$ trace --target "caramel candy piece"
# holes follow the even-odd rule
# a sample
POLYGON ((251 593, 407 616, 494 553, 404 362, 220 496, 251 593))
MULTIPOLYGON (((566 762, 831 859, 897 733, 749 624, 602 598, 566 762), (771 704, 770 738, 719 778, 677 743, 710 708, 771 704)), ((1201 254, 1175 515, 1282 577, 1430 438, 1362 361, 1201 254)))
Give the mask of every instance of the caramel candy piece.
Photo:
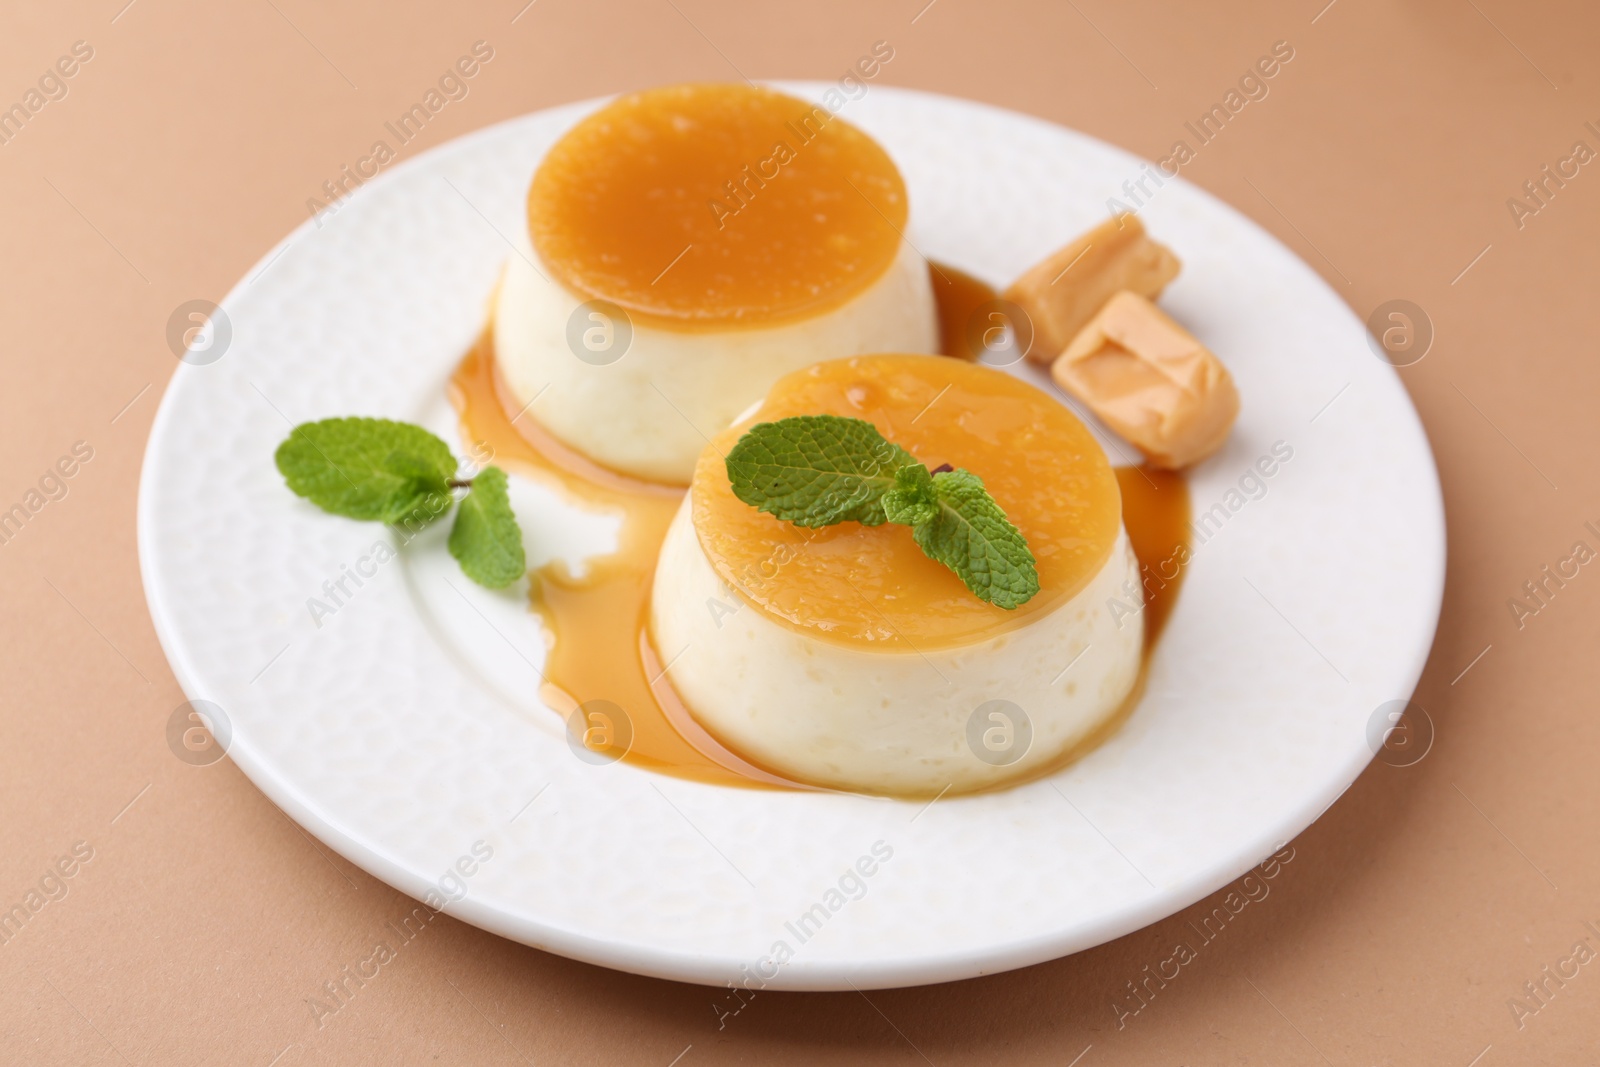
POLYGON ((1052 375, 1062 388, 1085 404, 1112 429, 1140 449, 1153 466, 1178 470, 1202 460, 1223 444, 1239 411, 1239 398, 1231 376, 1221 362, 1196 339, 1143 296, 1125 290, 1112 296, 1052 365, 1052 375))
POLYGON ((1171 250, 1149 238, 1137 215, 1123 214, 1083 234, 1022 274, 1001 296, 1020 307, 1031 318, 1035 337, 1028 358, 1047 364, 1056 358, 1113 294, 1126 289, 1154 300, 1178 273, 1181 264, 1171 250))

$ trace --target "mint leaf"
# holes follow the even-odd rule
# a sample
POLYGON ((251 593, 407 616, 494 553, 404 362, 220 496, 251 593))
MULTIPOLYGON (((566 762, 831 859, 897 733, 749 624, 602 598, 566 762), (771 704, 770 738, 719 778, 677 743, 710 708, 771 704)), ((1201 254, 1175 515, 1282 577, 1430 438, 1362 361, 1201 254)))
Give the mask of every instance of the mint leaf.
POLYGON ((391 525, 403 526, 413 534, 448 510, 454 503, 448 479, 441 482, 438 478, 436 464, 408 452, 395 451, 385 457, 384 466, 388 472, 402 478, 411 478, 413 489, 408 499, 405 489, 398 491, 391 502, 388 516, 381 520, 391 525))
POLYGON ((936 515, 913 526, 913 538, 929 557, 951 568, 976 596, 1009 611, 1031 599, 1040 589, 1034 557, 1020 531, 1010 522, 976 475, 959 469, 930 477, 939 501, 936 515))
POLYGON ((829 415, 793 417, 756 425, 743 435, 726 457, 725 466, 735 495, 743 502, 801 527, 820 527, 851 520, 873 527, 886 521, 881 498, 894 487, 896 470, 917 463, 910 453, 885 439, 869 421, 829 415))
POLYGON ((895 487, 884 494, 882 502, 888 522, 913 526, 932 520, 939 511, 940 499, 932 476, 926 467, 920 464, 913 464, 895 471, 895 487))
POLYGON ((327 511, 351 518, 396 523, 430 509, 429 496, 448 493, 458 463, 447 445, 435 435, 417 426, 385 419, 356 417, 330 419, 298 425, 276 451, 275 462, 291 490, 327 511))
POLYGON ((526 561, 520 531, 509 502, 507 474, 496 466, 482 468, 473 480, 471 489, 461 501, 448 543, 449 551, 469 577, 479 584, 492 589, 502 588, 516 581, 526 572, 526 561))

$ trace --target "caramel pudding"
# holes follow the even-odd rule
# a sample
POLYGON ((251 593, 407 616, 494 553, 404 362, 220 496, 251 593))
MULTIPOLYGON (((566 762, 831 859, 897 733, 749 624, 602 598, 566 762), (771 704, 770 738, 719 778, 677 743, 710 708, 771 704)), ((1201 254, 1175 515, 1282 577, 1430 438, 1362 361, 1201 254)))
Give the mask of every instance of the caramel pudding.
POLYGON ((528 195, 528 225, 505 269, 494 307, 496 361, 515 409, 525 409, 555 441, 610 470, 654 482, 686 485, 707 442, 782 377, 818 360, 877 351, 935 351, 940 329, 926 266, 903 236, 909 216, 905 184, 891 159, 869 136, 828 112, 782 93, 744 85, 705 84, 662 88, 624 96, 586 118, 552 147, 535 174, 528 195))
POLYGON ((1052 766, 1117 714, 1139 678, 1144 636, 1142 611, 1113 616, 1111 602, 1141 604, 1141 572, 1123 525, 1119 481, 1089 430, 1062 403, 1015 377, 980 365, 930 355, 874 355, 821 363, 781 378, 758 406, 702 449, 688 495, 667 530, 651 592, 650 636, 672 686, 696 721, 731 751, 798 781, 872 793, 924 794, 979 789, 1052 766), (978 475, 1036 556, 1040 592, 1012 611, 975 598, 952 571, 925 556, 905 526, 797 528, 740 502, 730 484, 723 458, 748 426, 800 414, 831 414, 867 420, 930 468, 949 463, 978 475), (978 741, 995 736, 1005 742, 987 753, 978 741))

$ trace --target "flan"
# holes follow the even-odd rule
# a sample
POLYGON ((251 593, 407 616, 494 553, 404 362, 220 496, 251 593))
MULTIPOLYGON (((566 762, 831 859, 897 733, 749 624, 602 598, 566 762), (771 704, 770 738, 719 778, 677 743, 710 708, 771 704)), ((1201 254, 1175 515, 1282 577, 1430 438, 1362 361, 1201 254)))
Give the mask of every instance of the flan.
POLYGON ((694 719, 719 741, 747 760, 806 784, 878 794, 925 795, 981 789, 1035 773, 1056 763, 1119 714, 1138 680, 1143 648, 1142 613, 1114 613, 1110 605, 1140 598, 1139 572, 1122 522, 1120 489, 1103 450, 1085 426, 1057 400, 1003 371, 956 360, 911 354, 863 356, 819 363, 779 379, 760 404, 700 450, 689 492, 668 529, 653 582, 648 633, 670 683, 694 719), (931 469, 947 464, 974 472, 1030 545, 1039 575, 1039 593, 1010 611, 976 598, 955 573, 923 554, 907 526, 844 524, 805 530, 742 503, 733 493, 724 458, 746 429, 757 423, 816 413, 864 419, 931 469))
POLYGON ((747 85, 703 84, 654 89, 622 97, 584 119, 551 148, 533 177, 527 200, 527 226, 504 270, 494 305, 495 354, 509 402, 567 446, 614 471, 655 482, 687 485, 705 444, 783 376, 819 360, 880 351, 934 352, 939 323, 925 263, 904 237, 910 211, 904 181, 888 154, 865 133, 825 110, 776 91, 747 85))

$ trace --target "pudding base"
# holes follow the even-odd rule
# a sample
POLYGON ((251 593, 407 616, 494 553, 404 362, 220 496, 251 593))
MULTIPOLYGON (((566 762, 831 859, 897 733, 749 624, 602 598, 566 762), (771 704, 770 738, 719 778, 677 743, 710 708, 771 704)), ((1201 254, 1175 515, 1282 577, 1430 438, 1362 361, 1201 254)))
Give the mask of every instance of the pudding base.
POLYGON ((907 242, 883 276, 850 302, 815 317, 771 327, 712 330, 677 330, 592 317, 601 313, 540 272, 526 235, 505 268, 494 306, 496 360, 514 402, 562 444, 619 473, 658 483, 687 485, 706 441, 722 430, 781 377, 816 362, 818 352, 841 357, 883 351, 936 352, 939 344, 939 320, 926 264, 907 242))
POLYGON ((723 584, 704 554, 686 501, 668 527, 652 591, 651 636, 675 691, 706 731, 749 760, 800 781, 850 791, 907 795, 973 791, 1027 776, 1056 762, 1118 713, 1140 676, 1144 645, 1143 612, 1114 613, 1111 602, 1141 604, 1139 565, 1125 533, 1119 534, 1109 558, 1086 587, 1058 607, 1018 629, 953 647, 874 651, 827 640, 780 624, 723 584))

